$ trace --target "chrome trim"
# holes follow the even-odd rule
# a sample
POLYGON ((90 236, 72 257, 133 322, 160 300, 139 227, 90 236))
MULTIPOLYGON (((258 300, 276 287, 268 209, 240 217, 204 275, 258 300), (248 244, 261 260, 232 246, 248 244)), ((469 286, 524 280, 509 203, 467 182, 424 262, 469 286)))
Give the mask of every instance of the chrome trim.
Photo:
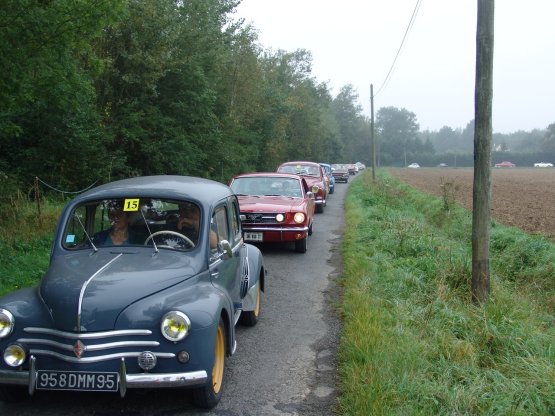
MULTIPOLYGON (((58 353, 52 351, 37 349, 31 349, 29 353, 42 356, 47 356, 54 357, 63 361, 71 363, 94 363, 116 359, 123 358, 137 358, 143 351, 135 352, 124 352, 92 357, 79 358, 68 356, 58 353)), ((174 358, 176 354, 170 353, 154 353, 159 358, 174 358)))
POLYGON ((206 370, 180 373, 160 374, 145 373, 141 374, 126 374, 125 379, 127 384, 127 388, 154 388, 177 387, 182 387, 206 384, 208 377, 206 370))
MULTIPOLYGON (((97 351, 103 349, 115 348, 130 347, 157 347, 161 344, 156 341, 119 341, 121 342, 116 342, 100 344, 86 345, 86 351, 97 351)), ((60 342, 50 340, 34 338, 21 338, 16 341, 19 342, 29 344, 39 344, 46 345, 58 348, 64 350, 69 351, 73 351, 74 345, 65 344, 60 342)))
POLYGON ((149 330, 132 329, 134 330, 119 330, 90 333, 78 333, 62 331, 48 328, 30 327, 24 328, 24 332, 30 333, 54 335, 55 336, 72 339, 94 339, 110 337, 129 336, 136 336, 151 335, 153 331, 149 330))
POLYGON ((29 395, 33 395, 35 391, 36 385, 36 383, 37 373, 35 369, 36 367, 36 359, 35 357, 31 355, 29 359, 29 378, 28 389, 29 395))
MULTIPOLYGON (((121 397, 124 397, 128 388, 157 388, 199 386, 205 384, 208 380, 208 376, 205 370, 177 373, 165 373, 155 374, 151 373, 127 374, 124 360, 122 359, 119 371, 119 390, 121 397)), ((32 364, 32 370, 26 371, 0 370, 0 384, 28 386, 30 395, 34 392, 35 388, 36 372, 34 369, 34 364, 32 364)))
POLYGON ((81 319, 82 303, 85 291, 90 282, 103 271, 107 268, 120 257, 124 254, 119 252, 119 254, 103 266, 92 275, 88 280, 84 282, 83 286, 81 288, 78 301, 77 314, 77 326, 76 324, 77 331, 81 331, 81 319))
POLYGON ((249 232, 253 231, 257 232, 260 231, 264 231, 287 232, 301 232, 308 231, 309 227, 308 226, 300 227, 286 227, 288 228, 282 227, 256 227, 258 226, 252 227, 243 225, 243 231, 249 232))

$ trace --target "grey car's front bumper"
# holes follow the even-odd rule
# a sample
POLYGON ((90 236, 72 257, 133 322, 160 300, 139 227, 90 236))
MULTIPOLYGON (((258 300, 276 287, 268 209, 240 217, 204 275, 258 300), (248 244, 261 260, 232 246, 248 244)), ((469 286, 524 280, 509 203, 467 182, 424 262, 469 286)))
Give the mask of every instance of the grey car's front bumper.
MULTIPOLYGON (((203 370, 190 372, 178 373, 151 373, 127 374, 125 362, 122 358, 120 365, 119 372, 119 383, 118 390, 121 396, 124 397, 128 388, 159 388, 200 386, 205 384, 208 380, 207 372, 203 370)), ((35 357, 30 356, 30 367, 29 371, 22 371, 0 370, 0 385, 27 386, 31 396, 35 391, 36 380, 35 357)))

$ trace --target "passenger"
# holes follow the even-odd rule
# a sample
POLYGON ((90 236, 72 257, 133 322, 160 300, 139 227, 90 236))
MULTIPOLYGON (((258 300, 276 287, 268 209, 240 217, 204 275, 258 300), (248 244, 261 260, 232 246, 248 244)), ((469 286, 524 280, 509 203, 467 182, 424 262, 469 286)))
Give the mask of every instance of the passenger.
POLYGON ((133 234, 129 231, 129 221, 127 213, 123 211, 123 204, 119 201, 111 201, 108 205, 108 216, 111 226, 109 229, 103 230, 97 233, 93 237, 93 244, 102 246, 133 244, 134 238, 133 234))

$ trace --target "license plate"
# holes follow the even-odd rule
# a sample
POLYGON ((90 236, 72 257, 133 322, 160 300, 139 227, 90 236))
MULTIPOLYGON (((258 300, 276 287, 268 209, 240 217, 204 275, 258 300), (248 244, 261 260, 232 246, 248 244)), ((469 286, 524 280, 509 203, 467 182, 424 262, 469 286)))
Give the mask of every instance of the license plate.
POLYGON ((118 391, 118 373, 88 372, 47 371, 37 370, 36 388, 42 390, 73 390, 96 391, 118 391))
POLYGON ((263 240, 263 234, 258 232, 245 232, 244 235, 245 242, 246 241, 262 242, 263 240))

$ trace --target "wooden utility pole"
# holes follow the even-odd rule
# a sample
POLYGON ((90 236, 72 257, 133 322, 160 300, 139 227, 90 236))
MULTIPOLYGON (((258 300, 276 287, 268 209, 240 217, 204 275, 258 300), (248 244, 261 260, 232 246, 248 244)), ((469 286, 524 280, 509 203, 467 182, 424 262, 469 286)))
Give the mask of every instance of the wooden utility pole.
POLYGON ((372 157, 372 178, 375 183, 376 156, 376 150, 374 132, 374 109, 373 88, 373 84, 371 84, 370 87, 370 97, 371 119, 371 135, 372 157))
POLYGON ((472 224, 472 298, 474 302, 482 304, 488 300, 490 289, 490 277, 489 262, 491 186, 491 153, 492 131, 493 61, 494 37, 494 0, 478 0, 478 8, 476 46, 475 118, 474 143, 473 217, 472 224))

